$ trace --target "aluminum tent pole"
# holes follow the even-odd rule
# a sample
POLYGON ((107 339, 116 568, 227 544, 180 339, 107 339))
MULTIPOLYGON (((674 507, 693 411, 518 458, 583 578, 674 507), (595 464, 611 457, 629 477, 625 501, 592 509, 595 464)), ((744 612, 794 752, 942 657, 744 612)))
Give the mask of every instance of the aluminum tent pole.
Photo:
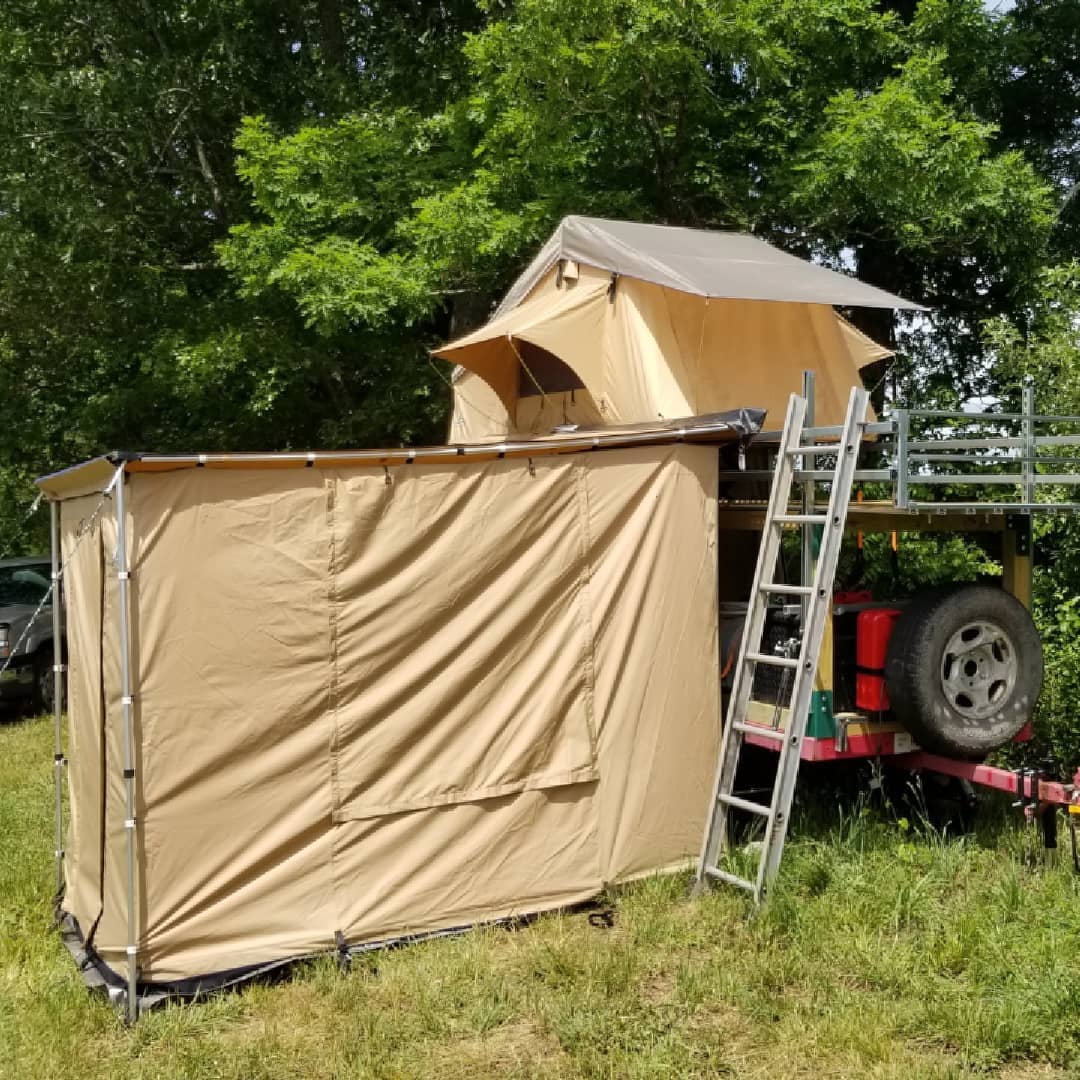
POLYGON ((117 476, 114 490, 117 537, 116 560, 118 591, 122 712, 124 752, 124 773, 126 804, 125 826, 127 841, 127 909, 128 941, 126 952, 128 979, 126 1014, 129 1022, 134 1022, 138 1015, 137 974, 136 962, 138 937, 135 886, 136 833, 134 752, 133 743, 133 699, 131 678, 130 639, 129 580, 125 499, 125 475, 117 476))
POLYGON ((61 628, 61 563, 59 545, 59 501, 51 501, 50 506, 51 567, 52 593, 53 682, 54 690, 54 760, 56 893, 58 905, 64 885, 64 865, 63 784, 65 759, 63 749, 62 715, 63 705, 64 667, 61 628))

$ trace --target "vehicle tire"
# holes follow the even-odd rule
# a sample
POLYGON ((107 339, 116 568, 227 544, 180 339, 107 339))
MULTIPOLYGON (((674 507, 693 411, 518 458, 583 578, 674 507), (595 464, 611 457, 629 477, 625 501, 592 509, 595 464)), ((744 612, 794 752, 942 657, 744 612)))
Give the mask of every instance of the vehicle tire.
POLYGON ((37 651, 34 660, 34 671, 33 704, 35 711, 41 714, 54 712, 55 688, 53 666, 54 662, 53 653, 51 645, 47 645, 37 651))
POLYGON ((898 619, 888 647, 885 680, 893 712, 920 746, 933 752, 979 759, 1011 740, 1031 718, 1042 686, 1043 670, 1041 640, 1028 612, 1015 598, 995 586, 971 585, 929 592, 916 597, 898 619))

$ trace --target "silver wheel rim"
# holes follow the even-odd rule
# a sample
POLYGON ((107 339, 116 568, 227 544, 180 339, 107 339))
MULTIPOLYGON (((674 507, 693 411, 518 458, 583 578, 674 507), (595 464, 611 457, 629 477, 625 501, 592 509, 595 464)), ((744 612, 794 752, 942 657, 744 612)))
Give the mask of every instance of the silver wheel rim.
POLYGON ((947 701, 956 712, 968 719, 981 720, 998 712, 1009 698, 1016 683, 1018 667, 1016 650, 1009 636, 996 624, 985 621, 975 621, 965 625, 953 634, 945 649, 941 666, 941 685, 947 701))

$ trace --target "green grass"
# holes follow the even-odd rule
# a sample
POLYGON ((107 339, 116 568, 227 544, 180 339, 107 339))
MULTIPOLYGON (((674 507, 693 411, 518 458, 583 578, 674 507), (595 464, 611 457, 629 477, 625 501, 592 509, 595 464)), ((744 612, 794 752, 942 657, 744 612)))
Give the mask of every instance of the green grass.
POLYGON ((1068 865, 1026 868, 1020 827, 998 823, 971 840, 913 834, 862 812, 801 833, 789 844, 784 872, 767 909, 755 918, 744 898, 723 890, 690 902, 686 876, 649 879, 617 893, 614 929, 592 928, 583 914, 549 916, 518 930, 490 929, 370 956, 344 975, 329 961, 308 965, 289 982, 218 997, 200 1006, 160 1009, 128 1030, 104 1001, 86 992, 51 926, 51 733, 47 721, 0 725, 0 1077, 126 1077, 714 1077, 933 1077, 998 1076, 1019 1080, 1063 1076, 1080 1066, 1080 891, 1068 865))

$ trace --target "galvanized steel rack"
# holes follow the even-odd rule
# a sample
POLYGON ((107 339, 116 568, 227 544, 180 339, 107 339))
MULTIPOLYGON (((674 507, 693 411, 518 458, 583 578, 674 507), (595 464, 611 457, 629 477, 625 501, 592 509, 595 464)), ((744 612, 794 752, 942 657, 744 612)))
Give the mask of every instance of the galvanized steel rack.
MULTIPOLYGON (((871 489, 873 501, 910 514, 995 514, 1077 512, 1080 504, 1072 490, 1080 485, 1080 416, 1035 414, 1033 386, 1024 385, 1020 412, 930 410, 894 408, 885 419, 866 424, 860 460, 852 480, 871 489)), ((796 471, 796 477, 806 488, 831 479, 831 471, 815 461, 814 467, 796 471)), ((753 441, 756 447, 778 446, 781 432, 761 432, 753 441)), ((821 441, 840 438, 840 426, 815 428, 821 441)), ((772 469, 751 469, 742 474, 748 480, 766 480, 772 477, 772 469)), ((812 401, 813 378, 807 377, 803 395, 812 401)))

